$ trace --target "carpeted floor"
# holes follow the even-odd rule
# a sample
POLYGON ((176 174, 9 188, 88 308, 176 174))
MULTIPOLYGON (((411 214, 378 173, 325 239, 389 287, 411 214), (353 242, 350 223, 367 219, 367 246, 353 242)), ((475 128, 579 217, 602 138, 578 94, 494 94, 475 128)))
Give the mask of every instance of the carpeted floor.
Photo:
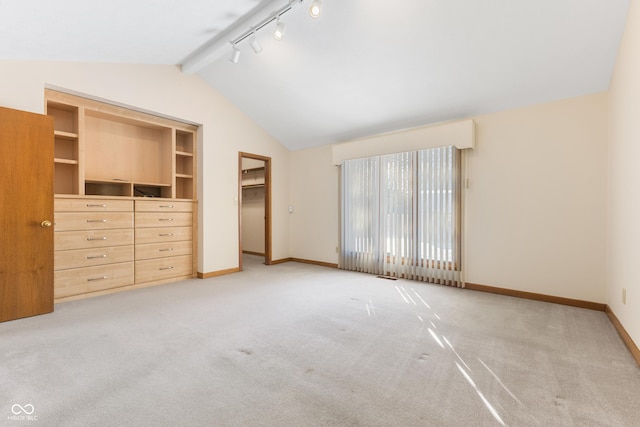
POLYGON ((367 275, 295 263, 265 267, 257 257, 247 256, 243 273, 205 280, 194 280, 56 305, 56 313, 0 324, 0 425, 19 426, 567 426, 631 426, 640 424, 640 370, 604 313, 410 281, 390 281, 367 275))

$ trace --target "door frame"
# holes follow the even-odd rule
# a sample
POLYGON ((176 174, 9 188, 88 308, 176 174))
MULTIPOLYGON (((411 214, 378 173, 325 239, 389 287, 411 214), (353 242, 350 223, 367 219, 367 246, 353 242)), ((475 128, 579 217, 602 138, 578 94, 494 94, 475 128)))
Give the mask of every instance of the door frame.
POLYGON ((245 152, 239 152, 238 159, 238 226, 239 270, 243 271, 242 256, 243 254, 242 243, 242 159, 245 158, 263 161, 265 166, 265 219, 264 223, 265 227, 265 265, 272 265, 272 223, 271 202, 272 198, 271 193, 271 157, 264 156, 245 152))

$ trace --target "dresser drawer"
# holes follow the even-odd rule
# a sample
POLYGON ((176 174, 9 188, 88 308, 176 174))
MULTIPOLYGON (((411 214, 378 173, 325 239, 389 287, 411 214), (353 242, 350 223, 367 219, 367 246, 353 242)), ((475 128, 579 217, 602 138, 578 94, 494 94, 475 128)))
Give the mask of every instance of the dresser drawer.
POLYGON ((193 231, 192 227, 166 227, 164 228, 140 228, 135 230, 135 238, 136 244, 170 242, 184 241, 187 240, 191 241, 193 231))
POLYGON ((174 277, 192 275, 193 271, 192 256, 187 254, 186 256, 181 256, 139 261, 135 261, 135 279, 136 283, 141 283, 174 277))
POLYGON ((180 241, 178 242, 155 243, 145 244, 137 244, 135 247, 135 259, 140 260, 175 256, 188 255, 192 254, 192 241, 180 241))
POLYGON ((105 247, 114 246, 133 245, 134 241, 134 229, 115 229, 113 230, 77 231, 67 231, 54 233, 54 248, 56 251, 76 249, 105 247))
POLYGON ((165 200, 135 200, 135 208, 136 212, 193 212, 193 202, 188 202, 165 200))
POLYGON ((133 228, 133 212, 54 212, 55 231, 88 230, 114 229, 125 228, 133 228))
POLYGON ((125 286, 133 284, 134 276, 134 262, 127 262, 125 263, 113 264, 102 266, 81 268, 57 271, 54 272, 54 297, 59 298, 125 286))
POLYGON ((55 270, 62 270, 74 268, 94 266, 132 261, 134 257, 134 245, 120 246, 89 249, 83 249, 59 251, 54 251, 54 266, 55 270))
POLYGON ((54 211, 59 212, 112 212, 116 211, 129 212, 133 212, 133 201, 129 200, 90 199, 83 198, 81 199, 66 199, 54 198, 54 211))
POLYGON ((136 228, 141 227, 175 227, 192 226, 192 219, 193 215, 191 213, 179 212, 137 212, 135 215, 135 224, 136 228))

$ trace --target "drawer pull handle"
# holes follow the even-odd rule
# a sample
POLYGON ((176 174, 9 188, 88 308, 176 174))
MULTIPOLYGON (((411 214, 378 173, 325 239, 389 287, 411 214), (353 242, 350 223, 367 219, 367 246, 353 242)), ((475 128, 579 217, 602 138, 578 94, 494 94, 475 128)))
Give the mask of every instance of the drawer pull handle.
POLYGON ((175 219, 171 218, 159 218, 159 221, 172 221, 175 219))
POLYGON ((85 206, 90 207, 100 207, 105 208, 108 206, 105 204, 88 204, 85 206))
POLYGON ((88 278, 87 280, 88 282, 95 281, 105 280, 109 278, 105 275, 106 276, 103 276, 95 278, 88 278))
POLYGON ((102 254, 102 255, 91 256, 87 256, 86 259, 94 259, 107 258, 107 256, 106 254, 102 254))
POLYGON ((174 208, 174 206, 172 205, 160 205, 159 208, 174 208))
POLYGON ((105 223, 108 221, 105 219, 101 219, 99 220, 88 220, 85 222, 90 223, 105 223))
POLYGON ((175 267, 171 266, 169 267, 162 267, 158 269, 160 270, 170 270, 174 268, 175 267))
POLYGON ((175 249, 171 248, 167 248, 169 249, 162 249, 158 250, 161 252, 172 251, 175 249))
POLYGON ((164 234, 159 234, 159 237, 173 236, 175 234, 171 233, 168 233, 164 234))
POLYGON ((89 237, 88 239, 87 237, 87 241, 94 241, 103 240, 107 240, 107 237, 101 237, 93 238, 89 237))

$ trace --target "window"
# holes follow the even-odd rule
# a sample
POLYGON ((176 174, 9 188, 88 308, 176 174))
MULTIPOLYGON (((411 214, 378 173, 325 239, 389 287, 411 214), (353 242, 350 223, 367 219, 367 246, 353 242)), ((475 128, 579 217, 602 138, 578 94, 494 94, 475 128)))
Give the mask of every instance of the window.
POLYGON ((452 285, 460 285, 460 203, 460 152, 452 146, 433 149, 345 161, 342 166, 341 247, 340 267, 344 269, 452 285))

